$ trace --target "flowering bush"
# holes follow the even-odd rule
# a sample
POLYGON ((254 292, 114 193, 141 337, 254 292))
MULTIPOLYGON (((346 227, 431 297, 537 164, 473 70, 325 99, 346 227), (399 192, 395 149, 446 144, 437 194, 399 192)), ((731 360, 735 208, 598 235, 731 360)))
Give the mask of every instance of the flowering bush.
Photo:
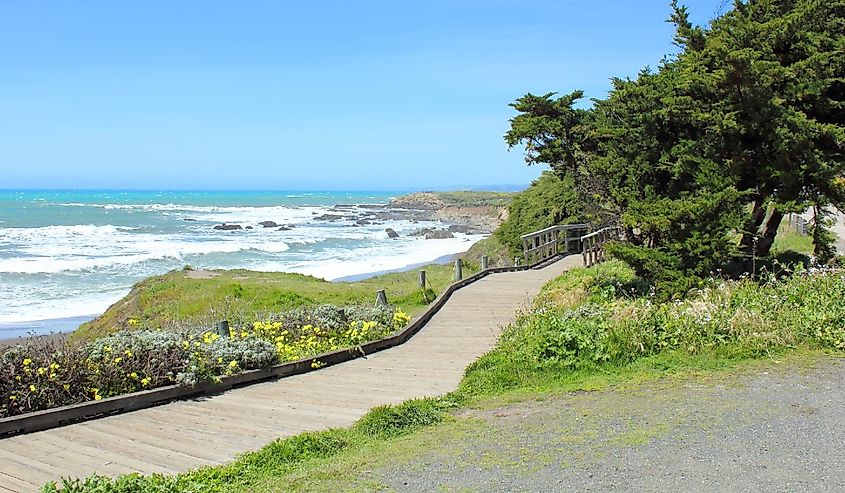
MULTIPOLYGON (((393 308, 345 307, 322 306, 311 309, 300 309, 275 315, 271 320, 231 331, 230 337, 221 337, 215 332, 144 330, 120 332, 94 340, 85 345, 73 345, 44 338, 35 338, 22 345, 9 348, 0 353, 0 417, 4 417, 175 384, 193 385, 201 381, 214 381, 221 376, 269 366, 279 362, 296 360, 347 347, 352 347, 386 336, 408 324, 409 316, 393 308)), ((316 360, 311 366, 318 368, 322 364, 316 360)))
POLYGON ((331 306, 323 306, 310 310, 306 308, 280 314, 265 322, 255 322, 249 327, 231 331, 232 339, 239 338, 245 340, 256 338, 272 343, 282 361, 291 361, 347 347, 354 347, 370 341, 385 337, 406 326, 410 319, 408 315, 394 308, 384 307, 371 308, 365 307, 353 307, 339 308, 331 306))
POLYGON ((44 338, 38 338, 31 341, 29 345, 8 348, 0 354, 0 417, 8 416, 87 400, 86 376, 88 372, 83 348, 71 346, 44 338))

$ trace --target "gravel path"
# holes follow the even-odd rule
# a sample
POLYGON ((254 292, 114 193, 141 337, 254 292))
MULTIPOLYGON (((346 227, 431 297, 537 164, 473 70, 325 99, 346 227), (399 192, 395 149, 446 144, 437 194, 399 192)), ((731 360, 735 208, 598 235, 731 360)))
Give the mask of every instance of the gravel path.
POLYGON ((433 447, 410 460, 367 475, 395 491, 667 491, 719 491, 744 492, 845 491, 845 360, 826 357, 811 363, 791 361, 783 364, 773 362, 709 376, 676 377, 611 391, 564 394, 488 410, 469 410, 462 415, 469 418, 463 432, 453 433, 448 439, 435 441, 433 447))

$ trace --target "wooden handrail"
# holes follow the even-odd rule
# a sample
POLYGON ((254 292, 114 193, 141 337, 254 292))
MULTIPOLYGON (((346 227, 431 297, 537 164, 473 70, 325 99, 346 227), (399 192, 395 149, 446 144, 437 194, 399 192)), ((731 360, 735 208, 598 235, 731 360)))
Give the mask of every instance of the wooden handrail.
POLYGON ((618 239, 620 228, 616 226, 609 226, 588 234, 581 237, 581 241, 582 257, 584 265, 589 267, 606 259, 604 250, 604 246, 609 240, 618 239))
POLYGON ((568 224, 566 225, 557 225, 545 228, 541 230, 523 235, 519 238, 522 240, 524 260, 527 265, 534 265, 538 263, 543 262, 562 253, 567 253, 578 250, 572 247, 571 242, 580 241, 581 232, 582 233, 590 228, 587 224, 568 224), (559 248, 561 243, 565 244, 563 251, 559 248))

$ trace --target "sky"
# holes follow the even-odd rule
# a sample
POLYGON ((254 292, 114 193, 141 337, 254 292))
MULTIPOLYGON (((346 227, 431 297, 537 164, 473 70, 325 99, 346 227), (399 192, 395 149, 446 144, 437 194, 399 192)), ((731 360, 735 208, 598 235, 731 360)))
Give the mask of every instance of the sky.
MULTIPOLYGON (((0 189, 36 188, 49 189, 419 190, 528 184, 543 168, 525 166, 521 149, 508 150, 503 137, 515 112, 507 105, 525 93, 585 91, 588 98, 604 98, 612 77, 634 76, 645 66, 656 67, 664 55, 673 52, 668 0, 592 0, 258 1, 148 1, 143 2, 0 0, 0 189)), ((686 0, 694 22, 702 25, 724 8, 724 0, 686 0)))

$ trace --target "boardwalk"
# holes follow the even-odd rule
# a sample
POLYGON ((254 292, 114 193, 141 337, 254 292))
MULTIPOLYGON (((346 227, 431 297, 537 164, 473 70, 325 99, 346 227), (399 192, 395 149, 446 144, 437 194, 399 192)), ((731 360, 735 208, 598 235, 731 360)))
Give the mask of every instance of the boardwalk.
POLYGON ((465 367, 493 346, 501 329, 513 320, 517 310, 533 297, 544 283, 581 262, 580 256, 570 256, 542 269, 498 274, 486 277, 454 293, 449 301, 415 337, 405 344, 362 358, 309 373, 232 390, 220 395, 170 404, 49 430, 0 440, 0 491, 36 491, 44 483, 64 476, 83 477, 91 474, 116 475, 133 472, 150 473, 176 473, 202 466, 228 462, 243 452, 258 449, 276 438, 332 427, 349 426, 374 406, 397 403, 413 398, 441 395, 457 388, 465 367))

